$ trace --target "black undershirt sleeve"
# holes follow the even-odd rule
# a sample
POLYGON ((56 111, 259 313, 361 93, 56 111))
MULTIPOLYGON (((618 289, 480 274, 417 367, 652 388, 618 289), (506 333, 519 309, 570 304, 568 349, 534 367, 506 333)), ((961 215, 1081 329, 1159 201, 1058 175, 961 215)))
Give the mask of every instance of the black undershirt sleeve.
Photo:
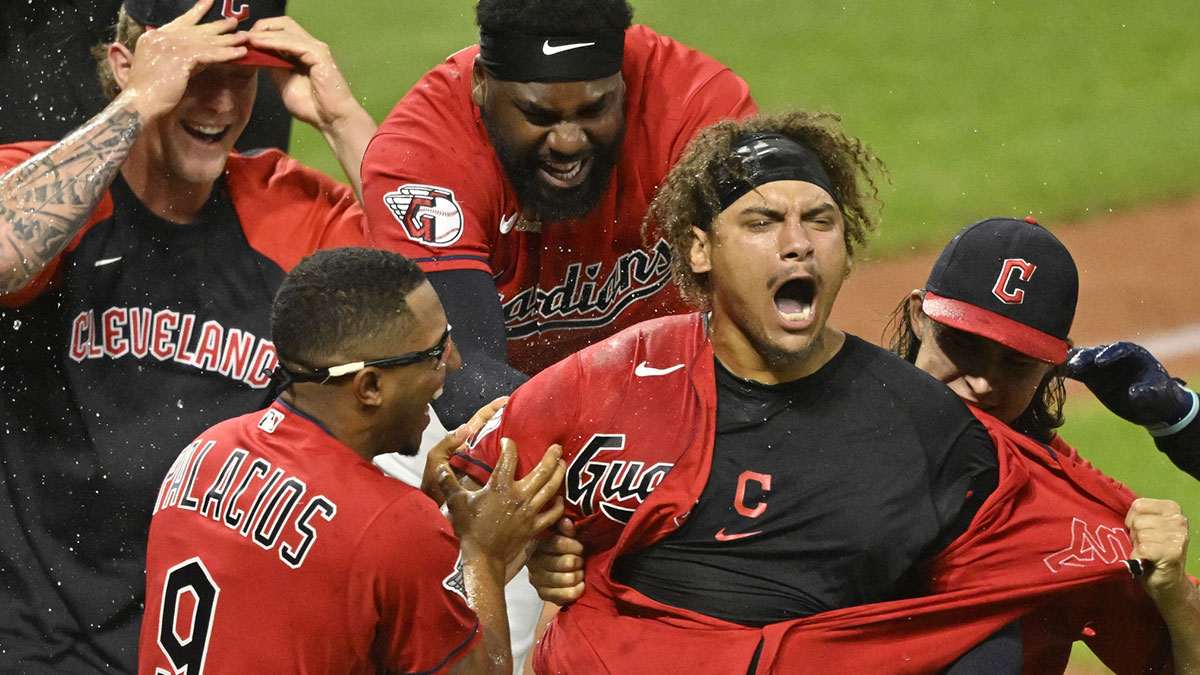
POLYGON ((527 375, 508 365, 506 333, 501 306, 494 282, 488 273, 477 270, 451 270, 427 273, 427 278, 439 296, 452 329, 452 338, 462 357, 463 367, 447 377, 443 394, 432 404, 445 428, 452 429, 465 422, 481 407, 497 397, 509 394, 528 379, 527 375))
POLYGON ((999 478, 998 461, 995 446, 982 423, 972 418, 963 431, 955 440, 954 445, 941 471, 934 478, 936 507, 946 525, 930 550, 930 556, 943 549, 966 531, 982 504, 997 489, 999 478))
POLYGON ((941 675, 997 675, 1016 674, 1021 672, 1023 663, 1023 649, 1019 619, 1002 628, 974 647, 943 671, 941 675))
POLYGON ((1154 439, 1157 448, 1165 454, 1179 468, 1200 481, 1200 415, 1189 424, 1174 434, 1154 439))

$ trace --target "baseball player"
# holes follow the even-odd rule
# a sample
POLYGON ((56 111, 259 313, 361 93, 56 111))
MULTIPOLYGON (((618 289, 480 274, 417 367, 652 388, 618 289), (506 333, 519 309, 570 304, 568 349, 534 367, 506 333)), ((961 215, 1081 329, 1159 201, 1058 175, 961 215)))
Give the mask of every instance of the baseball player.
MULTIPOLYGON (((967 226, 947 245, 935 263, 924 288, 913 290, 897 311, 893 350, 951 387, 963 400, 1069 462, 1091 468, 1054 430, 1063 423, 1064 373, 1085 380, 1109 408, 1128 420, 1148 425, 1160 448, 1176 461, 1197 453, 1196 394, 1174 380, 1147 350, 1127 342, 1068 352, 1079 287, 1077 268, 1066 246, 1033 219, 990 218, 967 226)), ((1162 672, 1173 647, 1176 672, 1186 672, 1189 662, 1200 669, 1200 596, 1184 574, 1188 533, 1187 524, 1175 502, 1143 499, 1133 503, 1124 522, 1111 517, 1107 523, 1115 537, 1126 524, 1133 539, 1118 538, 1132 558, 1150 560, 1154 569, 1139 584, 1128 578, 1083 591, 1058 594, 1021 619, 1025 672, 1063 673, 1074 641, 1082 640, 1116 673, 1162 672), (1167 623, 1155 616, 1155 606, 1167 623)), ((1132 492, 1114 483, 1114 491, 1132 500, 1132 492)))
POLYGON ((236 6, 249 12, 240 19, 223 15, 233 3, 127 0, 118 21, 118 41, 109 47, 106 76, 120 92, 102 113, 58 143, 24 143, 0 147, 0 297, 2 319, 0 471, 0 672, 133 672, 144 581, 145 540, 154 492, 178 450, 207 425, 263 406, 275 353, 266 323, 271 299, 284 275, 302 256, 319 248, 362 243, 362 212, 352 190, 274 150, 244 157, 230 152, 253 106, 257 63, 269 63, 291 113, 327 132, 344 165, 355 167, 375 126, 356 101, 325 47, 266 0, 243 0, 236 6))
MULTIPOLYGON (((716 126, 676 166, 650 210, 675 252, 675 272, 684 293, 709 302, 712 312, 659 319, 637 325, 540 373, 514 393, 507 406, 452 463, 478 482, 487 477, 503 436, 531 446, 550 438, 562 444, 568 466, 563 495, 587 552, 587 591, 567 612, 556 615, 534 658, 537 672, 766 672, 773 664, 787 663, 783 672, 888 672, 889 668, 851 668, 855 661, 777 661, 778 638, 790 623, 931 592, 937 587, 923 566, 963 533, 998 481, 997 453, 986 432, 953 394, 899 359, 825 323, 849 266, 850 254, 874 225, 867 202, 874 157, 817 116, 796 113, 716 126)), ((993 672, 1015 672, 1021 663, 1001 618, 958 636, 920 661, 923 672, 947 667, 981 641, 999 647, 987 658, 993 672)), ((518 461, 518 474, 533 464, 531 455, 518 461)))
POLYGON ((756 110, 745 83, 719 62, 642 26, 631 26, 632 10, 624 0, 479 0, 476 11, 481 43, 458 52, 428 73, 400 100, 368 147, 362 170, 369 232, 373 245, 400 252, 420 263, 445 303, 464 355, 464 370, 435 405, 442 420, 456 426, 489 399, 508 393, 532 374, 577 350, 638 321, 684 308, 669 284, 669 251, 664 239, 644 241, 639 230, 651 195, 697 130, 723 118, 742 118, 756 110))
MULTIPOLYGON (((745 116, 755 111, 746 83, 717 61, 642 26, 631 26, 632 10, 624 0, 481 0, 475 8, 481 43, 460 51, 425 75, 397 104, 369 145, 362 168, 371 245, 403 253, 421 264, 445 305, 464 356, 464 369, 435 404, 438 414, 429 436, 436 437, 440 421, 452 429, 488 400, 509 393, 532 374, 566 355, 641 320, 685 309, 669 281, 669 252, 664 239, 644 240, 639 229, 651 195, 696 131, 720 119, 745 116)), ((520 578, 508 602, 515 611, 513 635, 529 650, 541 604, 520 578)), ((424 459, 390 455, 376 459, 389 474, 408 480, 420 475, 424 459)))
POLYGON ((509 673, 511 669, 504 599, 505 562, 517 556, 533 535, 562 514, 562 501, 555 498, 564 470, 555 446, 523 481, 512 481, 513 446, 493 479, 483 490, 467 493, 442 464, 451 527, 432 500, 414 488, 387 477, 369 461, 381 452, 415 453, 428 418, 428 405, 461 362, 436 295, 417 265, 397 254, 360 247, 317 252, 301 261, 283 282, 273 305, 271 327, 280 363, 274 374, 284 392, 270 407, 219 423, 196 437, 167 472, 155 501, 147 554, 146 605, 139 656, 140 672, 235 673, 509 673))
MULTIPOLYGON (((1095 470, 1052 431, 1061 424, 1061 378, 1077 296, 1078 276, 1069 252, 1047 230, 1032 222, 995 217, 966 227, 943 251, 924 289, 914 291, 897 312, 895 351, 945 382, 980 414, 1001 447, 1019 447, 1018 467, 1039 481, 1002 481, 1000 493, 1016 493, 1013 482, 1026 492, 1018 499, 1002 498, 979 515, 976 531, 953 544, 961 550, 992 545, 976 536, 980 528, 996 526, 996 511, 1016 505, 1029 512, 1002 525, 1021 538, 1050 512, 1045 503, 1082 486, 1107 506, 1083 520, 1076 511, 1058 521, 1059 535, 1070 532, 1070 546, 1039 556, 1032 547, 1025 558, 1054 572, 1101 558, 1115 563, 1124 557, 1153 565, 1140 584, 1127 577, 1029 600, 1019 619, 1022 673, 1063 673, 1075 640, 1084 640, 1115 673, 1166 672, 1173 656, 1175 672, 1192 672, 1200 645, 1200 597, 1184 573, 1188 526, 1175 502, 1141 499, 1095 470)), ((583 548, 577 540, 559 536, 534 557, 534 580, 546 598, 562 603, 577 600, 585 590, 579 581, 583 548)), ((1144 380, 1131 387, 1128 377, 1107 369, 1107 378, 1126 377, 1120 407, 1141 391, 1139 414, 1161 420, 1184 418, 1192 396, 1154 364, 1134 371, 1144 380)), ((984 563, 1008 576, 1017 570, 972 550, 973 568, 984 563)), ((856 621, 879 621, 878 616, 849 615, 841 619, 848 628, 856 621)), ((1139 348, 1126 344, 1127 358, 1152 358, 1139 348)), ((831 657, 829 644, 802 642, 819 649, 822 660, 831 657)), ((909 635, 904 639, 917 646, 931 635, 909 635)), ((800 651, 789 639, 779 653, 800 651)), ((904 622, 929 628, 906 614, 904 622)))

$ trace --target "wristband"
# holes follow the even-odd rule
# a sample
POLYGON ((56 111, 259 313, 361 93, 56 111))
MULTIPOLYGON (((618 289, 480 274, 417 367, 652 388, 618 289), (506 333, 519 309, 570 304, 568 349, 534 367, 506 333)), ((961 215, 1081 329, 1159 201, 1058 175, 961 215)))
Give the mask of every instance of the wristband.
POLYGON ((1172 425, 1168 426, 1147 426, 1147 429, 1151 436, 1157 438, 1169 436, 1178 432, 1190 424, 1197 416, 1200 411, 1200 396, 1195 392, 1189 389, 1183 388, 1191 395, 1192 403, 1189 413, 1184 418, 1172 425))

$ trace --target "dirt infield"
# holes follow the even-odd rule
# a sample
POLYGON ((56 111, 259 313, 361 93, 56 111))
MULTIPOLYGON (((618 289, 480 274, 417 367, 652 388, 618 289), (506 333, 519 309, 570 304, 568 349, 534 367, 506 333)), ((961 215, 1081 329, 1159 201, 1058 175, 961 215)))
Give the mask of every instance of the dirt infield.
MULTIPOLYGON (((1145 208, 1138 211, 1108 214, 1086 223, 1046 223, 1070 249, 1081 272, 1080 302, 1072 334, 1076 344, 1089 345, 1129 338, 1146 346, 1163 360, 1171 372, 1190 379, 1200 376, 1200 196, 1183 201, 1145 208)), ((890 313, 909 290, 922 286, 940 247, 885 261, 859 260, 838 299, 831 324, 879 344, 890 313)))

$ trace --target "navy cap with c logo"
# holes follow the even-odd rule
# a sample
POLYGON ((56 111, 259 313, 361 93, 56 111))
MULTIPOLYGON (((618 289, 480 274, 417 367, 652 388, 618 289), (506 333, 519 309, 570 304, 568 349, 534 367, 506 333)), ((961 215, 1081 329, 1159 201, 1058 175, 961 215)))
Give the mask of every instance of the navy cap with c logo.
POLYGON ((1077 305, 1079 284, 1077 268, 1068 250, 1056 237, 1034 219, 990 218, 972 224, 961 230, 943 250, 930 272, 922 307, 926 314, 939 323, 991 339, 1036 359, 1057 364, 1065 361, 1069 346, 1068 338, 1077 305))

